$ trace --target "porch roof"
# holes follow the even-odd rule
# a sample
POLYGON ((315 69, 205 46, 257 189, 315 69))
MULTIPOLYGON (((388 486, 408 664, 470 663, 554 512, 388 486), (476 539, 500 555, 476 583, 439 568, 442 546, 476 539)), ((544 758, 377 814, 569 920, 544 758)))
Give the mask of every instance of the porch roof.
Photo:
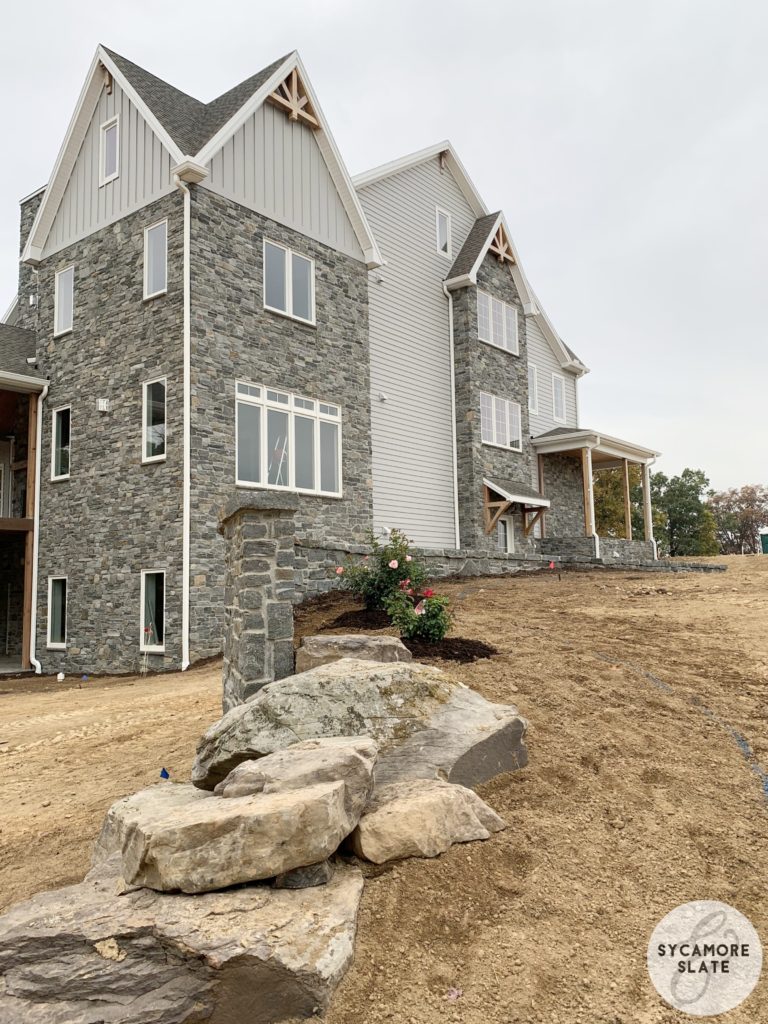
POLYGON ((517 481, 495 477, 493 480, 486 478, 482 481, 486 487, 502 496, 507 502, 519 503, 525 506, 546 508, 550 507, 550 501, 531 486, 517 481))
POLYGON ((575 453, 584 448, 590 449, 592 453, 593 465, 606 467, 617 464, 623 459, 642 464, 650 464, 662 453, 628 441, 623 440, 607 434, 586 428, 558 427, 532 438, 532 444, 538 454, 575 453))
POLYGON ((26 359, 34 357, 36 348, 34 332, 7 324, 0 324, 0 388, 18 391, 42 391, 46 381, 42 374, 33 366, 28 363, 26 359))

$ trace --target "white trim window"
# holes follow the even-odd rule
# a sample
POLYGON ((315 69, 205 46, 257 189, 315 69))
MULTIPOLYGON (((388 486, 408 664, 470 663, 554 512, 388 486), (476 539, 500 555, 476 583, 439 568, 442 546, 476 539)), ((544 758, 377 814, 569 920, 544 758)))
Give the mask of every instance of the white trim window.
POLYGON ((54 337, 73 331, 74 289, 74 264, 56 273, 55 277, 54 316, 54 337))
POLYGON ((528 385, 529 407, 529 412, 533 414, 538 414, 539 410, 538 381, 538 374, 536 365, 528 364, 528 385))
POLYGON ((166 460, 167 419, 166 402, 167 385, 166 378, 162 377, 145 382, 142 388, 143 397, 142 404, 142 462, 146 464, 166 460))
POLYGON ((481 440, 483 444, 490 445, 520 452, 522 448, 521 407, 519 403, 481 392, 480 397, 481 440))
POLYGON ((445 257, 450 259, 452 255, 452 240, 451 219, 450 214, 436 206, 436 248, 438 253, 445 257))
POLYGON ((71 464, 71 406, 65 406, 52 411, 52 430, 51 477, 52 481, 69 479, 71 464))
POLYGON ((119 174, 119 119, 117 115, 100 126, 100 187, 117 178, 119 174))
POLYGON ((47 641, 48 648, 56 650, 65 650, 67 641, 67 576, 51 576, 48 582, 48 607, 47 618, 48 622, 47 641))
POLYGON ((238 486, 271 488, 338 497, 342 494, 341 466, 341 408, 337 405, 300 397, 286 392, 238 381, 236 385, 236 482, 238 486))
POLYGON ((144 228, 144 299, 149 299, 167 293, 167 219, 144 228))
POLYGON ((496 537, 497 549, 502 552, 510 554, 514 553, 514 531, 513 518, 510 516, 501 516, 497 522, 496 537))
POLYGON ((311 324, 315 324, 315 265, 312 259, 265 238, 263 245, 263 304, 265 309, 311 324))
POLYGON ((140 649, 141 653, 163 653, 165 649, 165 583, 166 575, 164 570, 143 570, 141 574, 141 618, 140 649))
POLYGON ((518 320, 517 309, 515 305, 506 303, 478 289, 477 294, 477 305, 478 339, 515 355, 519 355, 518 320))
POLYGON ((565 379, 560 375, 553 373, 552 380, 553 418, 555 422, 566 423, 566 408, 565 385, 565 379))

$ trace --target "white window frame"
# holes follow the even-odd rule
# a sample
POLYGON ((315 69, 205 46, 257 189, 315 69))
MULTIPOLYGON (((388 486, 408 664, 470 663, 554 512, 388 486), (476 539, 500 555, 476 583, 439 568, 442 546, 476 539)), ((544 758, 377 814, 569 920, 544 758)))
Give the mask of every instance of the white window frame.
POLYGON ((167 377, 159 376, 142 382, 142 415, 141 448, 143 464, 151 464, 166 461, 168 446, 168 394, 167 377), (156 383, 162 383, 164 387, 165 434, 165 449, 162 455, 146 456, 147 446, 147 415, 148 409, 147 396, 149 386, 156 383))
POLYGON ((73 332, 74 315, 75 265, 73 264, 63 268, 55 274, 54 303, 54 330, 53 334, 54 338, 73 332), (59 295, 60 289, 59 280, 61 276, 71 270, 72 272, 72 289, 71 312, 71 321, 69 326, 59 329, 58 323, 59 319, 59 295))
POLYGON ((509 410, 511 406, 517 408, 520 431, 520 446, 513 446, 509 444, 502 444, 494 440, 486 440, 482 435, 482 410, 480 414, 480 423, 481 443, 486 446, 498 448, 505 451, 522 452, 522 436, 523 430, 522 409, 520 403, 513 400, 505 399, 487 392, 480 392, 480 404, 484 395, 492 400, 492 424, 493 436, 496 437, 496 403, 500 402, 504 403, 507 428, 507 435, 511 433, 509 426, 509 410))
POLYGON ((441 208, 436 206, 435 219, 435 240, 436 250, 443 258, 452 259, 452 220, 449 212, 441 208), (440 248, 440 217, 446 217, 447 225, 447 240, 448 246, 445 252, 440 248))
POLYGON ((305 324, 316 325, 315 286, 315 260, 306 254, 290 248, 265 236, 263 240, 262 265, 262 286, 263 308, 268 311, 305 324), (268 305, 266 298, 266 247, 267 243, 284 252, 286 310, 268 305), (292 274, 293 266, 291 258, 294 254, 310 263, 310 307, 311 317, 307 319, 293 313, 293 287, 292 274))
POLYGON ((492 337, 483 337, 480 332, 480 324, 479 311, 477 309, 478 339, 482 342, 512 355, 519 356, 519 319, 517 306, 499 299, 482 289, 477 289, 476 301, 479 307, 480 295, 484 295, 488 299, 489 319, 489 325, 492 337), (499 344, 492 339, 493 327, 493 304, 494 300, 502 305, 502 324, 504 344, 499 344), (514 315, 515 333, 513 341, 508 338, 507 321, 507 309, 512 311, 514 315))
POLYGON ((317 496, 339 498, 343 496, 342 444, 343 426, 342 408, 340 403, 320 400, 294 394, 284 390, 238 378, 235 383, 235 478, 237 487, 256 489, 270 489, 317 496), (238 420, 238 406, 240 402, 261 408, 263 412, 261 421, 260 462, 262 480, 268 477, 268 445, 267 412, 271 408, 288 414, 288 430, 289 474, 291 482, 287 485, 239 480, 238 474, 239 435, 238 420), (318 486, 314 489, 294 487, 296 464, 294 415, 314 418, 317 422, 314 458, 314 479, 318 486), (338 425, 337 443, 338 490, 333 492, 320 490, 320 425, 324 421, 338 425), (266 398, 269 390, 289 397, 287 403, 277 402, 266 398), (240 385, 261 390, 259 397, 239 393, 238 389, 240 385), (320 405, 334 406, 338 411, 338 416, 320 412, 320 405), (315 410, 309 410, 296 405, 296 400, 314 402, 315 410))
POLYGON ((140 605, 140 653, 161 654, 165 652, 165 640, 167 633, 167 579, 166 570, 162 569, 141 570, 140 605), (163 594, 164 605, 163 610, 163 644, 145 644, 144 639, 144 613, 146 590, 146 575, 162 575, 164 579, 163 594))
POLYGON ((561 374, 552 373, 552 413, 554 422, 565 424, 567 421, 566 384, 565 378, 561 374), (560 382, 562 389, 562 401, 563 413, 562 417, 557 416, 556 411, 556 382, 560 382))
POLYGON ((119 176, 120 158, 120 132, 119 115, 115 115, 100 126, 100 156, 99 161, 100 167, 99 186, 101 187, 114 180, 119 176), (114 173, 107 176, 105 172, 106 166, 106 136, 107 130, 112 127, 117 127, 116 160, 114 173))
POLYGON ((62 481, 70 479, 71 472, 72 450, 72 409, 71 405, 64 405, 52 409, 51 428, 51 470, 50 479, 54 482, 62 481), (69 410, 70 449, 69 454, 69 473, 56 476, 55 470, 56 464, 56 441, 57 431, 56 426, 59 413, 69 410))
POLYGON ((529 377, 528 381, 529 403, 529 412, 537 416, 539 412, 539 396, 538 371, 536 366, 529 363, 528 370, 529 377))
MULTIPOLYGON (((514 533, 514 523, 512 515, 502 515, 496 523, 504 522, 506 527, 507 545, 504 553, 510 554, 514 554, 515 550, 514 533)), ((501 550, 497 544, 497 550, 501 550)))
POLYGON ((148 300, 163 295, 167 294, 168 284, 168 218, 164 218, 147 226, 144 230, 144 258, 143 260, 144 300, 148 300), (165 235, 165 284, 163 288, 151 293, 148 292, 149 273, 149 262, 148 258, 149 248, 148 242, 149 236, 149 232, 165 223, 166 230, 165 235))
POLYGON ((68 606, 69 596, 68 577, 65 575, 56 575, 48 578, 47 633, 47 648, 51 650, 65 650, 67 646, 68 626, 68 606), (51 637, 52 613, 52 604, 53 586, 54 582, 64 580, 66 583, 66 590, 64 610, 64 642, 52 642, 51 637))

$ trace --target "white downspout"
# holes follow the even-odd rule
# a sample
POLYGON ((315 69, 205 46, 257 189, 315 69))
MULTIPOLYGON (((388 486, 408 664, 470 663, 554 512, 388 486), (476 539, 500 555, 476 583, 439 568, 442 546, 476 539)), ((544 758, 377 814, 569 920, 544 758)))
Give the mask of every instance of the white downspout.
POLYGON ((454 353, 453 301, 451 293, 443 282, 442 287, 444 293, 448 300, 449 342, 451 415, 452 461, 455 534, 455 546, 457 550, 461 547, 460 538, 459 504, 458 487, 458 466, 456 420, 455 372, 454 353))
MULTIPOLYGON (((594 540, 596 559, 600 559, 601 555, 600 550, 600 539, 596 527, 593 477, 592 446, 587 444, 586 448, 587 474, 588 500, 591 514, 592 536, 594 540)), ((600 443, 599 437, 596 444, 600 443)))
POLYGON ((191 414, 191 318, 190 263, 191 201, 189 187, 178 174, 174 174, 174 184, 183 194, 183 419, 183 449, 182 574, 182 672, 190 665, 189 646, 190 618, 190 518, 191 490, 190 470, 191 462, 190 452, 191 414))
POLYGON ((42 668, 40 661, 36 657, 36 634, 38 577, 40 502, 42 439, 43 417, 43 406, 49 390, 49 384, 46 383, 38 398, 37 415, 36 458, 35 475, 35 499, 33 533, 33 564, 30 627, 30 662, 36 674, 41 674, 42 668))

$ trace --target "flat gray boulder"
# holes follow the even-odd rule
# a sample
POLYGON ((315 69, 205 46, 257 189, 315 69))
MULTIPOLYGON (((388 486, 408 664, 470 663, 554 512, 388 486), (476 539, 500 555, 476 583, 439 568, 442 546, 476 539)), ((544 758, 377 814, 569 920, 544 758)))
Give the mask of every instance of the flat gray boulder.
POLYGON ((0 1021, 15 1024, 209 1024, 270 1024, 323 1011, 352 960, 358 907, 363 885, 359 870, 340 865, 325 886, 287 891, 260 884, 201 896, 169 895, 141 888, 120 896, 120 860, 114 856, 92 871, 84 883, 33 897, 0 917, 0 1021))
POLYGON ((301 673, 345 657, 382 663, 411 662, 412 655, 399 638, 392 636, 373 636, 365 634, 337 634, 335 635, 320 635, 305 637, 297 652, 295 661, 296 673, 301 673))
POLYGON ((524 739, 527 724, 513 705, 493 704, 462 684, 451 681, 441 670, 415 663, 378 664, 352 659, 344 659, 266 685, 248 702, 231 709, 201 737, 191 777, 195 786, 213 790, 240 762, 261 758, 307 738, 341 736, 369 736, 378 744, 379 754, 374 773, 376 787, 407 778, 438 778, 472 787, 501 773, 524 767, 528 760, 524 739))
POLYGON ((408 857, 436 857, 454 844, 487 839, 494 833, 503 830, 507 825, 473 790, 436 779, 419 779, 392 783, 381 788, 350 838, 350 845, 358 856, 378 864, 408 857))

